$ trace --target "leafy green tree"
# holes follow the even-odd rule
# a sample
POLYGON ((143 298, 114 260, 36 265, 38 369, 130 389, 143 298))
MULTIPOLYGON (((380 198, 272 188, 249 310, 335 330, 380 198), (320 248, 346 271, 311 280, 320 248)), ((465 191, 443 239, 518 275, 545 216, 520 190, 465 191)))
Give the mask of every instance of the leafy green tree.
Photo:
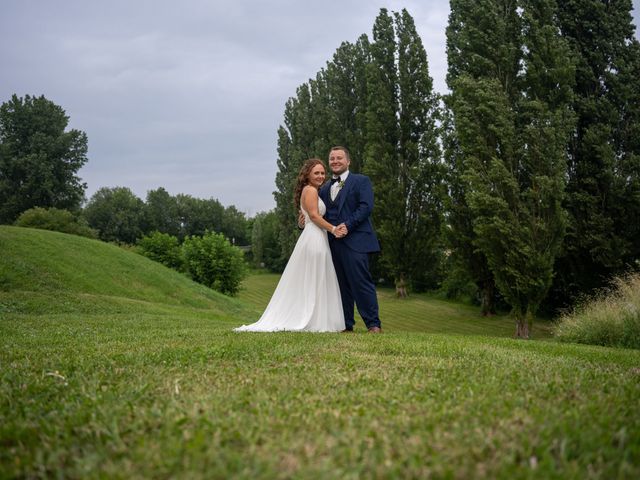
POLYGON ((183 193, 172 197, 163 187, 147 192, 147 200, 145 204, 145 210, 147 225, 147 231, 157 231, 175 236, 181 239, 191 235, 202 236, 207 230, 222 233, 235 244, 244 245, 248 243, 247 222, 245 214, 237 210, 235 206, 224 207, 217 199, 200 199, 183 193))
POLYGON ((47 209, 39 207, 35 207, 23 212, 15 222, 15 226, 50 230, 92 238, 97 238, 97 232, 89 227, 85 219, 67 210, 52 208, 47 209))
POLYGON ((203 237, 193 236, 187 237, 182 244, 182 255, 184 259, 186 270, 193 280, 215 290, 228 295, 235 295, 239 289, 242 280, 246 274, 246 266, 243 252, 238 248, 233 246, 224 235, 207 231, 203 237))
POLYGON ((135 195, 128 187, 116 187, 112 188, 102 187, 91 198, 84 209, 84 214, 90 226, 99 232, 99 238, 104 241, 119 242, 129 244, 135 244, 137 240, 143 236, 146 226, 144 202, 135 195))
POLYGON ((436 127, 438 100, 432 91, 432 81, 429 76, 426 54, 411 17, 405 10, 393 17, 383 8, 373 27, 373 43, 363 34, 355 44, 343 42, 325 68, 307 83, 300 86, 285 106, 284 123, 278 130, 278 172, 276 176, 276 214, 280 222, 281 261, 287 260, 298 237, 295 221, 298 216, 292 201, 292 191, 297 173, 304 160, 311 157, 325 158, 332 145, 346 145, 351 153, 351 171, 363 171, 372 177, 376 202, 374 221, 383 245, 383 254, 374 267, 386 276, 390 275, 396 280, 399 294, 406 295, 406 285, 413 280, 414 286, 431 285, 441 259, 439 232, 442 213, 442 170, 438 163, 439 151, 436 127))
POLYGON ((278 230, 279 222, 275 211, 258 213, 253 219, 252 238, 251 243, 254 265, 258 267, 263 267, 275 272, 282 272, 284 268, 284 263, 280 254, 280 250, 278 242, 278 230))
POLYGON ((168 267, 182 272, 183 267, 182 250, 178 238, 174 236, 156 231, 151 234, 144 237, 139 240, 137 245, 140 253, 150 259, 163 264, 168 267))
POLYGON ((77 211, 83 199, 86 186, 77 175, 78 170, 87 162, 87 137, 85 133, 74 129, 66 131, 69 119, 64 110, 43 96, 35 97, 27 95, 22 99, 13 94, 12 99, 0 105, 0 223, 12 223, 21 212, 34 207, 66 209, 77 211))
POLYGON ((177 194, 175 198, 180 226, 180 238, 185 238, 188 236, 202 236, 209 230, 218 232, 222 229, 224 213, 224 206, 216 200, 207 200, 196 198, 190 195, 182 194, 177 194))
MULTIPOLYGON (((500 151, 497 138, 492 138, 490 133, 500 131, 498 118, 486 132, 476 131, 477 137, 472 134, 461 141, 460 137, 466 133, 459 123, 464 122, 461 113, 470 113, 467 107, 460 113, 456 93, 461 88, 455 84, 461 78, 480 78, 487 77, 496 79, 496 92, 500 91, 514 102, 517 97, 515 83, 518 73, 520 37, 520 27, 515 4, 508 2, 464 0, 452 1, 447 28, 447 57, 448 61, 447 84, 454 93, 445 97, 446 112, 443 136, 449 193, 447 213, 447 225, 444 230, 444 236, 451 251, 453 271, 465 269, 479 289, 482 314, 487 316, 495 311, 495 280, 485 254, 477 245, 477 235, 474 224, 475 215, 469 206, 468 197, 471 191, 469 183, 464 177, 470 156, 488 159, 493 155, 493 151, 500 151)), ((485 112, 485 117, 492 118, 490 112, 485 112)))
POLYGON ((297 89, 296 96, 289 99, 286 104, 284 115, 284 125, 278 129, 278 171, 276 175, 276 189, 274 196, 276 203, 276 210, 280 223, 279 241, 281 248, 281 255, 284 261, 289 258, 297 240, 299 233, 296 227, 297 212, 293 201, 293 191, 297 175, 301 166, 305 160, 314 156, 313 147, 315 134, 312 121, 311 108, 311 93, 308 84, 303 84, 297 89))
MULTIPOLYGON (((281 125, 278 130, 278 138, 277 145, 278 157, 277 161, 278 171, 275 179, 276 189, 273 193, 276 204, 276 212, 279 222, 278 242, 280 246, 280 255, 284 262, 289 256, 293 250, 298 235, 292 231, 292 223, 294 222, 295 210, 292 199, 294 184, 294 172, 299 166, 294 163, 292 151, 292 141, 288 130, 281 125)), ((287 109, 285 109, 285 123, 287 116, 287 109)))
POLYGON ((281 247, 281 257, 278 264, 284 264, 292 251, 299 234, 295 227, 297 214, 293 201, 293 188, 299 169, 305 160, 312 157, 326 159, 330 148, 336 144, 349 145, 352 156, 351 169, 356 172, 360 170, 364 151, 366 120, 366 79, 365 72, 368 61, 368 38, 364 35, 354 44, 343 42, 334 55, 333 60, 311 80, 298 88, 295 96, 287 101, 284 114, 284 125, 278 128, 278 171, 276 175, 276 214, 279 221, 279 243, 281 247))
POLYGON ((248 222, 244 213, 239 211, 235 206, 231 205, 231 206, 224 208, 223 219, 222 225, 220 231, 231 240, 232 244, 240 246, 249 244, 248 229, 248 222))
POLYGON ((156 231, 177 237, 181 234, 181 223, 178 211, 178 203, 175 197, 171 196, 163 187, 157 189, 148 191, 145 203, 146 218, 148 223, 148 228, 151 232, 156 231))
POLYGON ((350 169, 355 172, 361 172, 364 159, 366 136, 367 87, 366 71, 367 66, 370 62, 370 44, 367 35, 361 35, 355 44, 344 42, 339 47, 323 72, 323 77, 326 84, 327 108, 324 117, 319 120, 327 126, 326 143, 321 158, 326 158, 326 153, 332 146, 339 145, 348 146, 351 156, 350 169))
POLYGON ((372 271, 377 278, 389 278, 396 286, 399 295, 407 295, 403 279, 400 284, 394 272, 389 270, 390 264, 386 262, 387 238, 392 232, 393 226, 384 220, 396 220, 385 215, 388 208, 394 208, 402 200, 393 198, 394 182, 399 176, 395 152, 399 135, 396 113, 398 109, 397 75, 395 63, 396 52, 395 35, 392 18, 386 9, 382 8, 373 25, 373 40, 369 46, 370 56, 365 68, 366 90, 364 159, 363 172, 370 177, 374 189, 375 201, 373 220, 381 245, 382 254, 373 258, 372 271))
MULTIPOLYGON (((463 180, 464 168, 464 157, 459 144, 450 108, 445 108, 443 113, 442 139, 446 169, 445 182, 448 188, 448 194, 445 198, 446 221, 443 227, 443 238, 449 250, 446 278, 444 285, 448 295, 457 296, 460 290, 465 290, 467 281, 471 280, 477 289, 482 316, 489 316, 496 313, 496 288, 495 281, 485 254, 476 246, 477 236, 474 230, 473 217, 467 199, 468 188, 467 183, 463 180)), ((452 99, 448 96, 447 101, 452 99)))
POLYGON ((556 265, 556 275, 550 301, 550 308, 565 308, 573 303, 575 298, 587 295, 607 285, 613 276, 621 274, 630 267, 637 268, 640 254, 640 44, 635 37, 631 14, 632 2, 628 0, 605 2, 598 0, 571 0, 558 3, 558 16, 564 38, 569 42, 576 65, 575 97, 572 106, 578 118, 568 147, 567 194, 565 205, 570 215, 564 249, 556 265))
MULTIPOLYGON (((397 53, 393 20, 386 9, 382 9, 375 21, 373 29, 373 42, 370 47, 371 59, 366 68, 367 90, 367 103, 366 118, 367 132, 365 152, 365 173, 372 177, 376 189, 375 193, 387 200, 388 196, 386 190, 390 186, 387 182, 378 185, 375 181, 389 174, 393 181, 399 177, 398 166, 396 159, 396 148, 399 142, 399 128, 396 115, 399 109, 398 102, 398 85, 395 59, 397 53)), ((384 209, 377 198, 377 210, 384 209)))
POLYGON ((533 317, 551 285, 554 263, 564 236, 566 216, 562 207, 565 173, 565 151, 572 122, 570 104, 572 97, 573 65, 568 47, 559 35, 554 1, 511 2, 504 0, 473 2, 451 1, 452 12, 448 32, 448 49, 452 63, 448 77, 452 92, 451 104, 463 159, 463 179, 466 183, 466 196, 475 234, 474 244, 485 255, 499 291, 511 306, 516 322, 516 337, 529 338, 533 317))
POLYGON ((383 8, 376 20, 373 31, 374 40, 370 47, 372 61, 368 66, 367 87, 368 97, 366 150, 364 170, 371 177, 376 197, 376 206, 373 219, 383 248, 380 264, 394 279, 398 296, 406 297, 408 285, 424 277, 424 272, 436 272, 441 258, 440 230, 442 221, 443 173, 441 165, 436 122, 439 116, 438 97, 433 92, 433 83, 428 71, 427 56, 411 16, 404 10, 391 16, 383 8))

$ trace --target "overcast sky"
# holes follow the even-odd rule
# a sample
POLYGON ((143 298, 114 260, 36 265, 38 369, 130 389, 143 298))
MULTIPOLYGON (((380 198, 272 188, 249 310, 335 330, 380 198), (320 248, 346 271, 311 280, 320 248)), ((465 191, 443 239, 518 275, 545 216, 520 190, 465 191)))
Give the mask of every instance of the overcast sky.
MULTIPOLYGON (((225 206, 233 205, 250 216, 274 207, 273 193, 276 170, 276 132, 283 119, 284 104, 297 88, 324 67, 342 41, 354 42, 362 33, 369 34, 381 6, 397 12, 405 7, 413 17, 427 52, 430 71, 437 92, 446 92, 445 30, 449 11, 448 1, 426 0, 383 1, 357 0, 326 0, 313 2, 290 0, 144 0, 91 1, 87 0, 0 0, 0 103, 14 95, 42 95, 65 109, 72 127, 86 132, 89 140, 89 161, 78 173, 87 185, 87 198, 101 187, 127 186, 143 200, 148 190, 164 187, 172 194, 185 193, 201 198, 216 198, 225 206)), ((634 0, 634 23, 638 24, 638 1, 634 0)))

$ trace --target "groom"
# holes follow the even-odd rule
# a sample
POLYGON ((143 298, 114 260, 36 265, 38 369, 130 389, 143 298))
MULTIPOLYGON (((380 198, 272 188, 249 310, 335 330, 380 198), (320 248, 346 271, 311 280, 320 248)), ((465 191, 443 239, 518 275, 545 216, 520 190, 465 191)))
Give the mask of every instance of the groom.
POLYGON ((345 319, 345 332, 352 332, 355 324, 354 315, 354 301, 370 333, 382 333, 375 286, 369 271, 369 254, 381 250, 372 225, 370 217, 373 209, 373 192, 370 180, 366 176, 349 172, 350 158, 348 150, 344 147, 336 146, 329 151, 329 165, 334 177, 320 188, 319 194, 326 206, 325 219, 330 223, 338 226, 334 236, 329 234, 329 243, 340 289, 345 319))

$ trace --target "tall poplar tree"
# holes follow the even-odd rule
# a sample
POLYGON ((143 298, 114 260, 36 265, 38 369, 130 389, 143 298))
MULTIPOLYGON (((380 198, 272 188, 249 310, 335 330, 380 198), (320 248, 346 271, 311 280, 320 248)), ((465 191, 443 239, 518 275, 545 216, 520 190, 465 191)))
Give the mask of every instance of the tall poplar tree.
POLYGON ((476 217, 469 204, 472 187, 465 174, 472 160, 488 163, 496 151, 510 152, 509 128, 502 128, 501 123, 511 124, 511 120, 499 118, 497 106, 504 102, 513 102, 517 96, 515 84, 518 73, 520 35, 519 21, 515 7, 506 2, 460 0, 452 2, 447 31, 447 48, 448 64, 447 83, 453 93, 445 98, 446 112, 443 133, 449 195, 447 201, 447 223, 444 234, 451 251, 452 267, 464 269, 479 289, 482 314, 488 315, 494 312, 496 282, 485 253, 478 245, 478 234, 475 228, 476 217), (467 105, 467 97, 489 79, 493 82, 488 91, 489 95, 480 102, 485 104, 481 110, 474 112, 475 104, 467 105))
POLYGON ((556 265, 556 278, 552 292, 551 306, 556 308, 569 306, 577 296, 588 293, 607 284, 611 277, 631 267, 639 268, 640 252, 640 45, 635 36, 630 12, 632 7, 631 0, 606 1, 598 0, 569 0, 558 3, 561 30, 570 45, 577 64, 574 106, 577 120, 568 149, 568 177, 566 207, 569 213, 569 221, 564 250, 556 265))
MULTIPOLYGON (((446 103, 443 112, 442 139, 444 156, 446 168, 445 180, 448 194, 445 198, 445 208, 446 216, 443 228, 443 238, 449 250, 448 267, 446 274, 450 279, 469 278, 476 286, 480 302, 482 316, 489 316, 496 313, 495 301, 496 291, 495 281, 485 255, 476 245, 477 236, 474 230, 473 219, 467 200, 467 184, 462 177, 464 173, 464 156, 460 147, 450 107, 446 103)), ((444 100, 450 100, 450 96, 444 100)))
POLYGON ((284 125, 278 129, 278 171, 276 175, 276 190, 274 194, 276 202, 276 213, 280 222, 280 230, 279 239, 283 260, 287 260, 292 251, 299 234, 295 226, 297 214, 293 201, 293 191, 297 174, 304 160, 313 156, 314 128, 312 121, 311 93, 309 85, 305 83, 298 88, 296 97, 290 98, 286 104, 284 116, 284 125))
POLYGON ((323 72, 327 84, 328 106, 326 121, 328 128, 328 135, 327 139, 330 146, 341 145, 348 146, 351 156, 351 162, 350 169, 356 172, 361 172, 363 163, 366 135, 367 90, 366 77, 366 69, 370 59, 370 49, 369 40, 366 35, 362 35, 355 44, 343 42, 334 55, 332 61, 327 63, 327 67, 323 72))
MULTIPOLYGON (((382 268, 378 274, 395 276, 389 269, 389 264, 384 261, 387 254, 387 242, 393 228, 391 222, 397 221, 391 215, 391 211, 395 211, 403 199, 393 198, 393 190, 397 185, 392 185, 399 180, 399 172, 396 154, 399 132, 396 114, 398 110, 397 77, 395 60, 396 54, 396 44, 393 20, 386 9, 381 9, 373 27, 373 40, 370 46, 371 61, 366 65, 367 101, 365 117, 366 123, 366 130, 363 172, 369 176, 373 184, 375 199, 375 205, 373 213, 373 221, 381 245, 382 253, 379 258, 382 268)), ((403 286, 400 294, 407 293, 403 286)))
POLYGON ((447 32, 450 64, 448 80, 452 89, 451 103, 463 159, 463 177, 475 237, 474 244, 485 255, 499 290, 511 306, 516 322, 516 337, 529 338, 533 316, 551 285, 554 263, 564 235, 565 214, 561 206, 564 192, 565 150, 572 121, 570 107, 573 70, 569 51, 555 23, 555 2, 548 0, 533 1, 485 0, 479 2, 451 1, 450 27, 447 32))
MULTIPOLYGON (((294 213, 294 206, 290 201, 290 197, 293 186, 293 175, 296 167, 293 163, 292 152, 292 142, 289 133, 285 127, 280 126, 278 130, 278 136, 277 147, 278 157, 277 162, 278 170, 275 180, 276 189, 273 193, 276 203, 275 212, 277 216, 279 225, 278 234, 278 242, 280 247, 282 260, 288 258, 295 242, 296 237, 291 233, 291 224, 294 213)), ((285 111, 285 122, 287 121, 286 110, 285 111)))
POLYGON ((442 186, 436 123, 438 111, 438 97, 433 94, 426 54, 411 17, 405 10, 393 15, 383 8, 374 23, 372 43, 364 34, 354 44, 343 42, 327 66, 296 92, 296 96, 288 101, 285 110, 285 125, 278 131, 278 173, 276 177, 276 212, 281 223, 281 242, 283 258, 288 258, 297 237, 294 225, 296 213, 290 199, 296 174, 304 159, 315 156, 325 159, 330 146, 343 144, 350 149, 352 161, 350 168, 354 172, 363 171, 371 176, 376 200, 374 223, 383 246, 380 265, 384 273, 395 279, 400 295, 406 295, 406 286, 412 280, 434 270, 438 255, 442 186))
POLYGON ((373 29, 374 41, 371 46, 372 58, 367 77, 369 102, 365 170, 371 177, 376 197, 376 206, 373 217, 383 250, 381 260, 382 267, 393 277, 398 296, 407 296, 407 287, 426 271, 433 272, 439 259, 442 210, 442 169, 436 123, 439 113, 437 96, 433 92, 433 83, 428 71, 427 56, 411 16, 404 10, 391 16, 382 8, 373 29))
POLYGON ((334 55, 333 60, 312 79, 298 88, 295 97, 290 98, 285 106, 284 125, 278 129, 278 172, 276 176, 276 214, 280 222, 280 242, 283 265, 292 251, 298 236, 295 226, 297 215, 293 202, 293 188, 299 170, 306 158, 317 157, 326 160, 330 147, 334 145, 350 145, 353 157, 352 170, 359 171, 365 142, 364 135, 366 119, 366 80, 364 72, 368 63, 368 40, 365 34, 354 44, 343 42, 334 55))

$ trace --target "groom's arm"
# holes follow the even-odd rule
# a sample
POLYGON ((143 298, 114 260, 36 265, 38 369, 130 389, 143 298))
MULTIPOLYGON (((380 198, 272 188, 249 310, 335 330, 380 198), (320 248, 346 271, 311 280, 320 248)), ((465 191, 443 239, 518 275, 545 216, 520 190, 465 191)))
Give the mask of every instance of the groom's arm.
POLYGON ((354 230, 370 216, 373 210, 373 203, 374 199, 372 186, 368 177, 361 176, 357 191, 357 207, 349 216, 345 222, 344 222, 349 232, 354 230))

